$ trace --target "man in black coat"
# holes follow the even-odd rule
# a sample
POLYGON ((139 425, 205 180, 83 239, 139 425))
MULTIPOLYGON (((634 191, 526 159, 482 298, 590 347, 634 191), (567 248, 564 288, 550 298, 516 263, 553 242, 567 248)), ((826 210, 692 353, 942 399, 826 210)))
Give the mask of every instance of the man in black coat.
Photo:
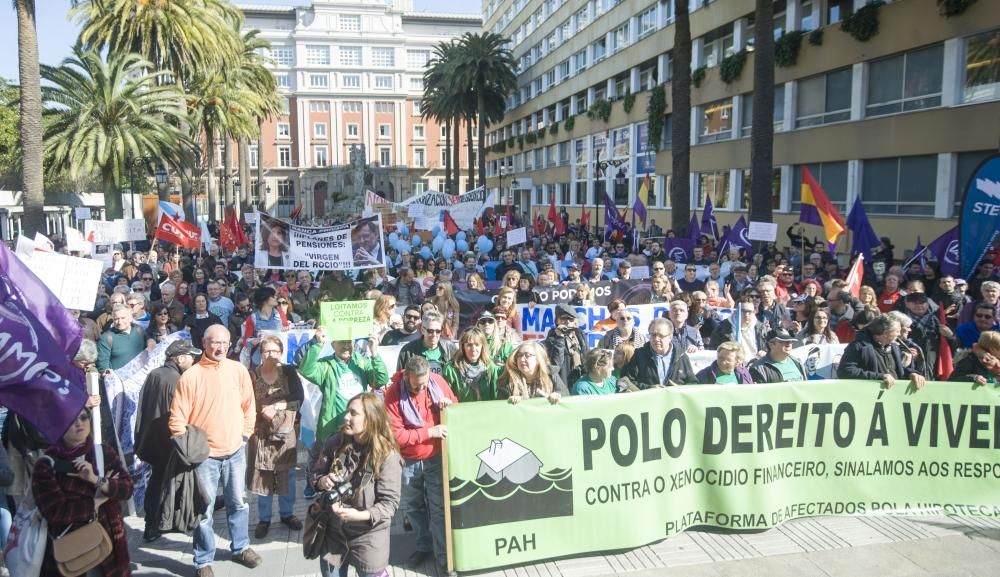
POLYGON ((897 379, 908 378, 916 388, 922 388, 925 381, 924 376, 910 367, 904 366, 901 351, 897 342, 900 332, 900 323, 887 315, 880 315, 863 330, 858 332, 853 342, 847 346, 837 369, 838 378, 849 379, 879 380, 891 387, 897 379))
POLYGON ((747 358, 751 360, 757 357, 759 351, 766 351, 766 333, 765 326, 757 320, 755 310, 756 305, 751 297, 741 297, 738 308, 729 319, 721 322, 713 331, 707 348, 714 350, 723 342, 732 341, 740 342, 744 349, 747 358), (738 322, 741 334, 737 335, 737 324, 738 322), (749 335, 753 335, 750 341, 746 342, 749 335), (737 321, 737 314, 740 315, 737 321))
POLYGON ((154 541, 159 535, 155 522, 159 517, 156 509, 163 480, 163 471, 170 453, 171 435, 167 424, 172 400, 181 374, 192 366, 201 352, 186 340, 177 340, 169 345, 165 353, 166 360, 163 366, 152 370, 147 376, 139 394, 137 405, 134 450, 138 457, 151 465, 152 470, 146 491, 148 497, 144 502, 146 525, 143 536, 146 541, 154 541))
POLYGON ((576 311, 571 305, 561 304, 556 307, 556 326, 551 329, 542 343, 549 357, 550 364, 559 369, 559 375, 569 388, 584 374, 583 361, 589 349, 585 333, 580 329, 576 311))
POLYGON ((798 339, 782 328, 776 328, 769 331, 766 337, 768 353, 753 362, 748 369, 755 383, 775 383, 801 381, 807 380, 806 371, 800 362, 791 355, 791 350, 798 339))
POLYGON ((413 356, 422 356, 427 359, 433 373, 441 375, 444 367, 452 358, 457 348, 457 344, 451 341, 442 338, 443 317, 438 311, 427 311, 422 317, 420 330, 421 338, 410 342, 401 348, 398 358, 396 372, 404 370, 407 361, 413 356))
POLYGON ((624 366, 619 383, 619 389, 643 389, 686 384, 695 384, 699 382, 686 352, 673 346, 673 325, 667 318, 656 318, 649 324, 649 342, 637 350, 630 361, 624 366))

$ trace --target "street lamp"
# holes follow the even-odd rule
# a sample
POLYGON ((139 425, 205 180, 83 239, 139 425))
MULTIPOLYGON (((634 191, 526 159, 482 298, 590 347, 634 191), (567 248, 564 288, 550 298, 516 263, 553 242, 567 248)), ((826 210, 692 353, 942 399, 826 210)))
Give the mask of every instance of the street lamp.
MULTIPOLYGON (((595 236, 597 236, 600 230, 600 214, 599 201, 597 193, 597 183, 604 179, 606 172, 609 167, 618 168, 627 162, 627 159, 618 159, 600 160, 600 150, 597 150, 595 160, 595 180, 594 184, 595 208, 596 213, 595 218, 595 236)), ((626 179, 623 170, 620 170, 616 176, 616 184, 620 184, 626 179)), ((607 185, 605 180, 605 186, 607 185)))
POLYGON ((166 184, 168 175, 166 170, 161 166, 156 171, 154 176, 158 185, 162 185, 166 184))

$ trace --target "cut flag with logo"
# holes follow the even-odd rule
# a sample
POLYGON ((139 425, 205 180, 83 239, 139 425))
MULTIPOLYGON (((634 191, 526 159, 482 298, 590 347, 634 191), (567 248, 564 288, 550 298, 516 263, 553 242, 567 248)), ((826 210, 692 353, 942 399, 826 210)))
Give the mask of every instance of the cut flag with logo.
POLYGON ((745 219, 742 215, 723 239, 718 248, 718 255, 726 254, 732 248, 740 248, 745 250, 747 257, 752 257, 753 253, 752 244, 748 238, 748 228, 745 219))
POLYGON ((830 201, 825 192, 806 167, 802 166, 802 172, 800 222, 804 224, 811 224, 824 227, 824 237, 831 248, 836 244, 838 238, 845 230, 845 224, 843 218, 837 209, 830 201))
POLYGON ((0 329, 7 336, 2 342, 3 352, 0 356, 0 403, 27 419, 53 444, 57 443, 83 407, 87 397, 84 373, 69 361, 75 356, 82 339, 83 329, 42 281, 2 243, 0 243, 0 329))
POLYGON ((714 241, 718 242, 720 238, 717 220, 714 214, 714 209, 710 197, 706 195, 705 203, 701 220, 700 232, 703 234, 709 234, 714 241))
POLYGON ((609 195, 605 192, 605 213, 606 227, 604 235, 604 240, 610 240, 613 238, 616 240, 624 238, 624 234, 626 229, 626 224, 624 219, 617 209, 613 201, 609 195))
POLYGON ((649 191, 651 187, 651 181, 649 173, 647 173, 643 180, 633 205, 634 218, 638 218, 645 229, 647 219, 647 208, 649 191))
POLYGON ((692 240, 684 238, 664 238, 662 242, 663 250, 666 257, 678 263, 685 263, 692 259, 695 244, 692 240))
POLYGON ((856 259, 850 270, 846 280, 847 285, 843 288, 854 297, 859 299, 864 272, 864 254, 859 254, 856 259))
POLYGON ((165 214, 162 214, 154 236, 156 238, 185 248, 194 249, 198 248, 201 241, 202 233, 196 225, 183 221, 177 221, 165 214))
POLYGON ((692 242, 696 244, 700 244, 701 238, 701 234, 699 222, 696 212, 692 212, 691 220, 689 224, 688 236, 692 242))
POLYGON ((981 261, 993 245, 1000 231, 1000 153, 996 153, 982 161, 965 184, 964 196, 960 213, 958 238, 956 253, 959 269, 956 275, 962 278, 971 279, 981 261))
POLYGON ((959 235, 959 228, 956 226, 949 230, 927 245, 927 251, 934 255, 939 264, 941 274, 958 277, 960 270, 959 235))
POLYGON ((878 247, 880 245, 880 241, 873 229, 859 196, 855 201, 852 207, 845 225, 853 234, 851 252, 853 254, 863 254, 867 257, 871 257, 871 249, 878 247))

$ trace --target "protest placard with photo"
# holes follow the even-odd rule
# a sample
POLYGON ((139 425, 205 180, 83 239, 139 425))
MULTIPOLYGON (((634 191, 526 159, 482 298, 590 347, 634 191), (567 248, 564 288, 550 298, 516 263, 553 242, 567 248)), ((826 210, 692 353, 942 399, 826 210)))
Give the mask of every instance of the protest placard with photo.
POLYGON ((309 227, 294 225, 260 212, 257 224, 254 241, 256 248, 255 267, 261 269, 336 270, 364 269, 384 266, 385 256, 381 216, 377 215, 352 221, 341 225, 322 227, 309 227))

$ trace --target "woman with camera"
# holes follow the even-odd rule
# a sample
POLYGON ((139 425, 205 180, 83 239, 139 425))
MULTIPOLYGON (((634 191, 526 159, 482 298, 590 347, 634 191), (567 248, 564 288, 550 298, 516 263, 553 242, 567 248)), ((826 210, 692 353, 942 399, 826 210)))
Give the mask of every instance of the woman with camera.
POLYGON ((369 392, 354 396, 348 404, 341 432, 330 437, 311 466, 313 487, 322 493, 308 511, 304 544, 306 556, 321 555, 321 574, 325 577, 335 576, 343 564, 354 566, 360 577, 386 577, 389 558, 390 530, 391 520, 400 502, 402 462, 384 404, 377 394, 369 392))

